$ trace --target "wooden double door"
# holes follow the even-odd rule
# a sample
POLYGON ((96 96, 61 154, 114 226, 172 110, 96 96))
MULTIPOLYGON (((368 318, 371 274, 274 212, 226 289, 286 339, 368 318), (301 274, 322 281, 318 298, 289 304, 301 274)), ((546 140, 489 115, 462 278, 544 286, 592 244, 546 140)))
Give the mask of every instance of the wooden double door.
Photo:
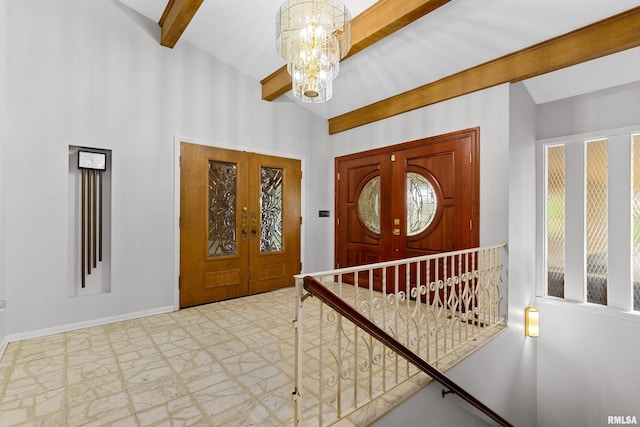
POLYGON ((186 307, 258 293, 293 285, 293 275, 300 273, 301 163, 296 160, 185 143, 181 143, 180 249, 180 307, 186 307))
MULTIPOLYGON (((480 130, 476 128, 336 158, 336 217, 335 259, 337 268, 354 266, 475 247, 479 246, 479 186, 478 135, 480 130)), ((380 282, 374 285, 380 291, 380 282)))

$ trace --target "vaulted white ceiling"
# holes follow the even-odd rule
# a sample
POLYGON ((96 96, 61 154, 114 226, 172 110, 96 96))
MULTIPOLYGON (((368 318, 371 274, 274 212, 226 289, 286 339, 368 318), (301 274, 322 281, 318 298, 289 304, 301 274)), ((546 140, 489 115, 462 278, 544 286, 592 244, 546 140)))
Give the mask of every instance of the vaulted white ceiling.
MULTIPOLYGON (((577 29, 640 5, 640 0, 595 1, 573 0, 452 0, 443 6, 342 62, 339 76, 334 83, 334 96, 329 102, 322 104, 300 104, 328 119, 437 80, 463 70, 577 29)), ((275 14, 282 0, 205 0, 177 44, 187 41, 205 50, 259 82, 282 66, 284 61, 275 50, 275 14)), ((536 103, 543 103, 579 94, 640 80, 640 48, 634 48, 619 53, 527 80, 525 84, 536 103)), ((157 23, 167 4, 167 0, 119 0, 157 23)), ((370 0, 343 0, 354 17, 376 1, 370 0)), ((297 102, 288 94, 274 102, 297 102)))

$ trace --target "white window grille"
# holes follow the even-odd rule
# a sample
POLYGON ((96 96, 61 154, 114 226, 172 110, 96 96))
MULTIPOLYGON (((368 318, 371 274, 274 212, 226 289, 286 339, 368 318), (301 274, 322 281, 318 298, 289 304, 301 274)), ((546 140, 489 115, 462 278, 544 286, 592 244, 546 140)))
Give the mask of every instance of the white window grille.
POLYGON ((540 141, 542 167, 540 221, 541 261, 539 265, 543 284, 538 295, 561 298, 576 302, 603 305, 622 311, 640 311, 640 134, 637 129, 627 129, 603 132, 599 135, 584 135, 540 141))

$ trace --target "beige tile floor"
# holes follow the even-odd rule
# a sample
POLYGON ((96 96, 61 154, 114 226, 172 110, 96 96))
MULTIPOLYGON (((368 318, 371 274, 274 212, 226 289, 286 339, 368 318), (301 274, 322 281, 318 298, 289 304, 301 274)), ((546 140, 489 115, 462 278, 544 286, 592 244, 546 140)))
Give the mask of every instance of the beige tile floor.
MULTIPOLYGON (((186 309, 175 312, 11 343, 0 361, 0 426, 275 426, 293 426, 294 330, 292 326, 295 303, 294 289, 288 289, 186 309)), ((339 424, 343 426, 366 426, 414 393, 429 380, 422 373, 412 377, 370 406, 361 409, 339 424)), ((471 348, 463 349, 446 364, 452 366, 482 345, 480 340, 471 348)), ((496 335, 490 332, 486 340, 496 335)))
POLYGON ((293 409, 291 395, 292 390, 294 294, 292 288, 280 291, 181 310, 176 312, 10 343, 0 363, 0 426, 279 426, 292 425, 293 409))

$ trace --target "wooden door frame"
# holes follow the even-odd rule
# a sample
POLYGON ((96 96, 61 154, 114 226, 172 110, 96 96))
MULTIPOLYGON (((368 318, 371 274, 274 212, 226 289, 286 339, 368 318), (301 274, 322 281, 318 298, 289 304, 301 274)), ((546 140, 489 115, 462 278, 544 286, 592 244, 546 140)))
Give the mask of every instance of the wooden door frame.
MULTIPOLYGON (((180 227, 179 223, 180 215, 180 199, 181 195, 180 164, 181 142, 216 148, 239 151, 243 151, 272 156, 294 159, 300 161, 303 174, 301 185, 301 214, 304 215, 306 202, 304 180, 304 171, 306 166, 305 157, 297 154, 285 153, 261 149, 259 148, 221 143, 180 135, 174 135, 174 210, 173 214, 174 248, 173 287, 174 288, 173 301, 173 310, 177 312, 180 308, 180 291, 179 286, 180 264, 180 227)), ((305 230, 302 223, 300 230, 300 261, 304 265, 305 230)))
MULTIPOLYGON (((471 151, 475 157, 472 162, 472 166, 474 170, 471 177, 471 195, 472 199, 471 210, 471 218, 475 233, 473 240, 472 247, 478 247, 480 240, 480 169, 480 127, 473 127, 400 143, 337 156, 334 159, 334 208, 336 219, 339 215, 338 210, 338 205, 339 181, 337 176, 339 169, 339 162, 349 157, 358 158, 363 158, 383 154, 390 154, 416 148, 433 143, 439 143, 457 139, 462 135, 469 134, 473 134, 473 143, 471 151)), ((334 221, 334 267, 338 260, 338 247, 339 241, 336 223, 334 221)))

